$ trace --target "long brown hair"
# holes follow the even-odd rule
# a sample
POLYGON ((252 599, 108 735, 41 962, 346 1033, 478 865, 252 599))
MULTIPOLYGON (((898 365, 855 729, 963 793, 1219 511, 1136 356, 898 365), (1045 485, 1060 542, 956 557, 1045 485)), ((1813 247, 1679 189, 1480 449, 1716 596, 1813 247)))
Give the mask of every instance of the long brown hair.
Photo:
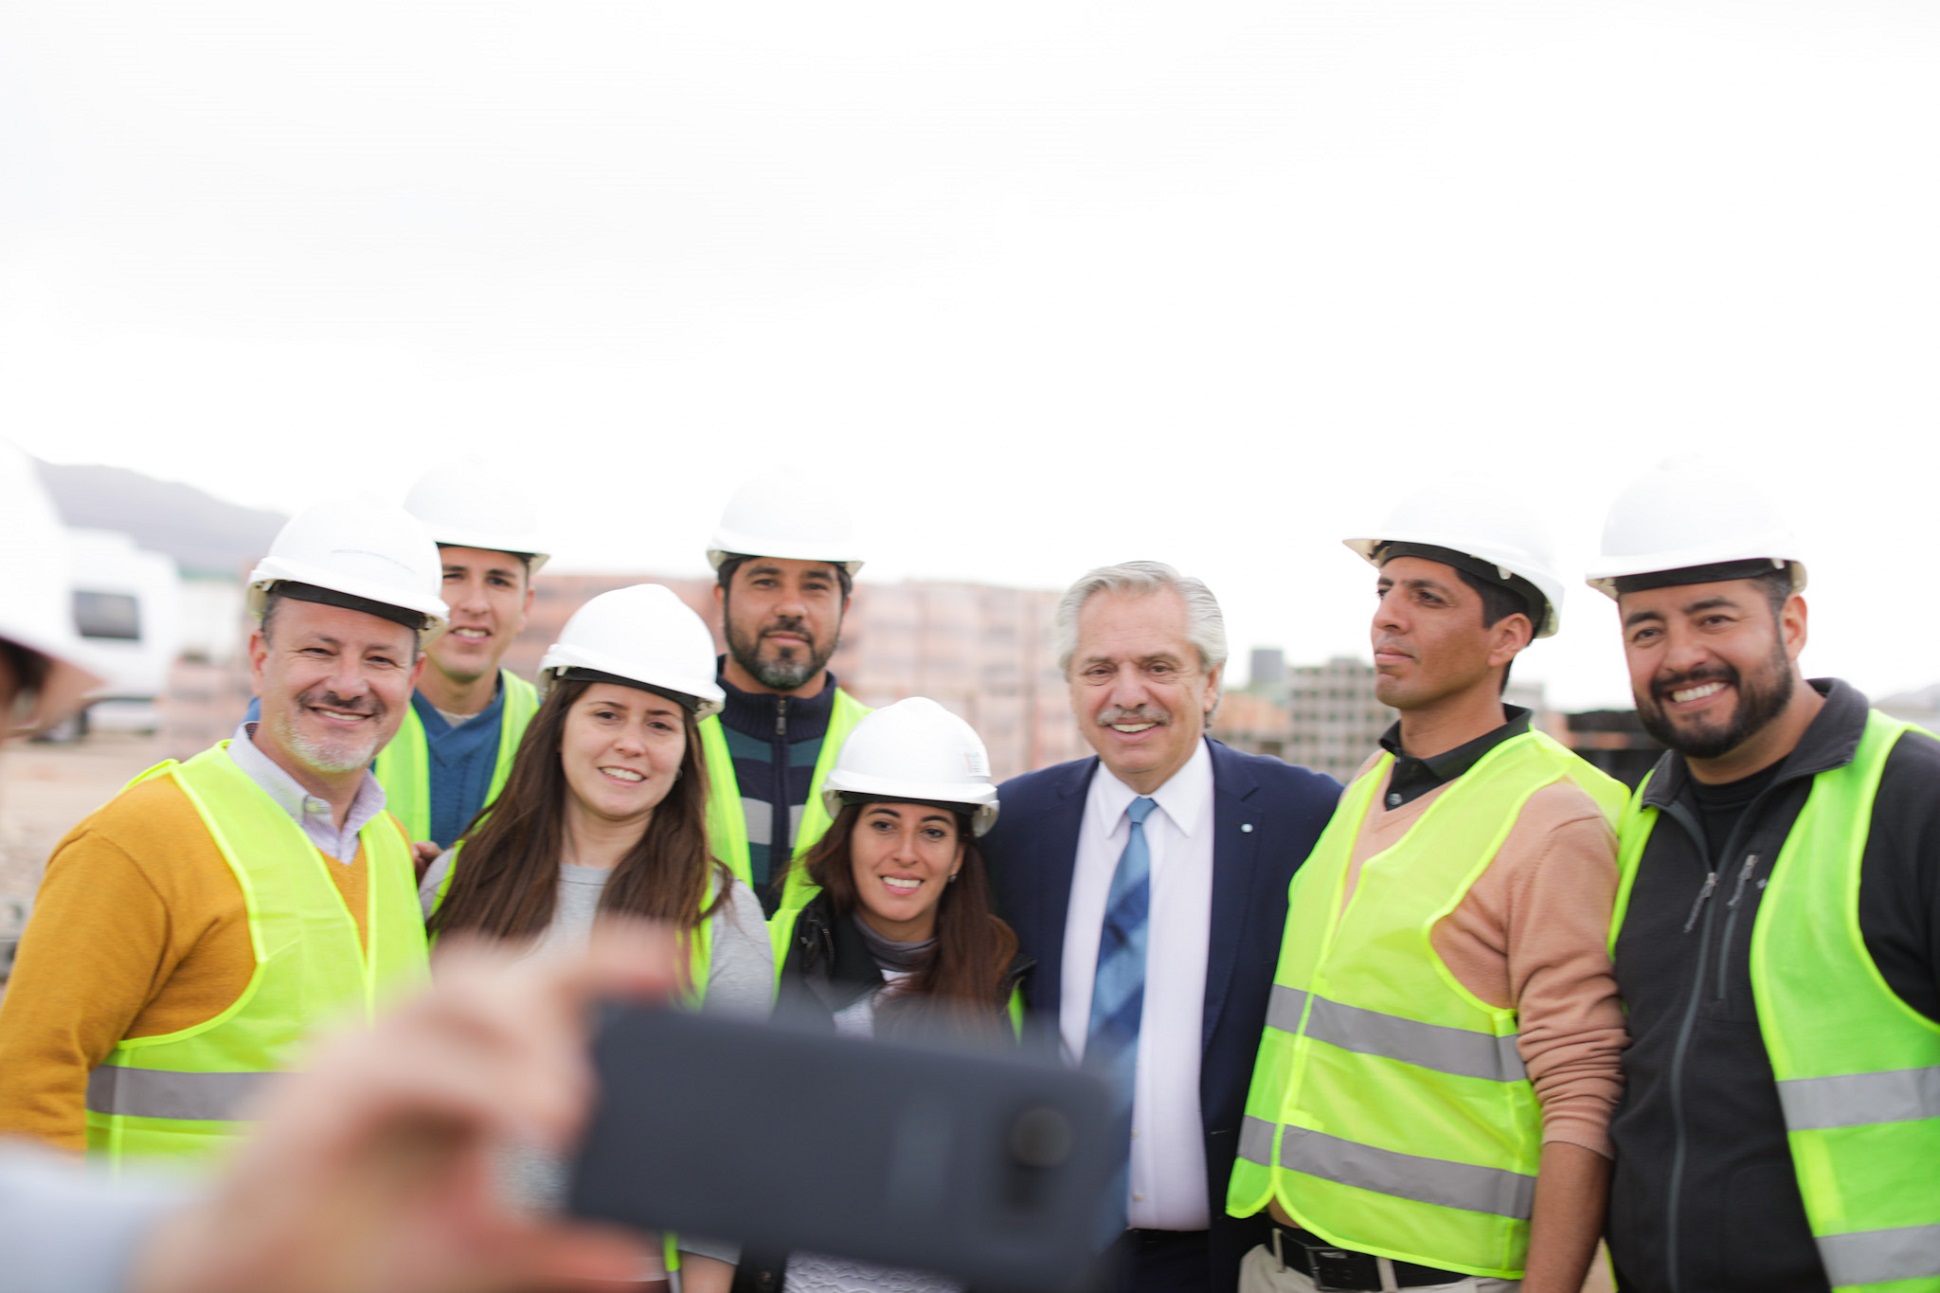
MULTIPOLYGON (((468 827, 447 894, 427 924, 435 935, 469 929, 507 939, 529 939, 541 934, 552 920, 564 847, 566 798, 570 793, 560 755, 568 711, 593 683, 564 680, 554 685, 526 730, 503 792, 468 827)), ((730 872, 709 854, 705 822, 708 784, 696 719, 683 710, 686 745, 677 779, 650 817, 641 837, 616 867, 599 901, 600 912, 623 912, 666 920, 688 930, 707 918, 728 892, 730 872), (708 903, 709 880, 718 868, 716 898, 708 903)))
MULTIPOLYGON (((1005 985, 1019 944, 1013 930, 993 913, 985 864, 970 828, 969 814, 952 812, 964 855, 955 880, 945 884, 936 911, 936 942, 921 966, 888 993, 885 1017, 933 1013, 945 1016, 958 1032, 987 1034, 1005 1005, 1005 985)), ((859 904, 850 844, 863 807, 845 803, 819 841, 802 860, 810 880, 823 888, 839 918, 856 914, 859 904)))

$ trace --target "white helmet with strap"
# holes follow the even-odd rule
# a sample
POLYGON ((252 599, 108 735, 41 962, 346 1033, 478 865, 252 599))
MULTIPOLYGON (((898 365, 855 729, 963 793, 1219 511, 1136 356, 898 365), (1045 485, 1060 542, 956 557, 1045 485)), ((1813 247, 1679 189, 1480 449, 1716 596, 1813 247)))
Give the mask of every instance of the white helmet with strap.
POLYGON ((1742 473, 1701 455, 1687 455, 1662 461, 1619 493, 1606 517, 1600 555, 1586 578, 1590 585, 1614 599, 1621 591, 1752 577, 1788 567, 1794 593, 1806 588, 1807 575, 1798 541, 1788 521, 1771 500, 1745 482, 1742 473))
POLYGON ((250 575, 248 611, 260 619, 270 591, 343 606, 393 620, 428 633, 443 628, 449 611, 440 595, 443 568, 436 545, 416 518, 400 508, 363 497, 329 499, 304 509, 287 522, 250 575))
POLYGON ((970 816, 973 835, 983 836, 998 819, 998 802, 986 748, 971 725, 933 700, 916 696, 872 712, 859 721, 845 741, 823 785, 823 802, 832 817, 847 801, 914 802, 952 807, 970 816))
POLYGON ((1452 486, 1446 482, 1407 497, 1396 507, 1377 537, 1343 540, 1347 546, 1377 567, 1397 555, 1416 555, 1447 564, 1520 594, 1529 605, 1534 638, 1551 637, 1559 628, 1564 585, 1556 569, 1552 539, 1540 521, 1514 499, 1478 504, 1478 488, 1491 488, 1483 484, 1452 486))
POLYGON ((538 542, 536 512, 526 492, 486 464, 474 459, 462 459, 434 466, 416 481, 405 501, 405 509, 420 520, 439 545, 499 551, 526 558, 528 572, 535 575, 550 557, 538 542))
POLYGON ((38 476, 32 459, 12 445, 0 440, 0 590, 0 640, 33 656, 39 675, 30 690, 21 691, 14 714, 0 712, 0 736, 41 730, 67 717, 102 680, 75 630, 66 532, 38 476))
POLYGON ((844 567, 852 577, 864 564, 855 554, 851 519, 832 492, 807 483, 798 475, 773 474, 755 477, 742 485, 728 502, 708 550, 709 563, 717 571, 730 556, 753 556, 827 562, 844 567))
POLYGON ((586 602, 571 616, 541 661, 538 686, 542 695, 560 680, 607 681, 640 688, 672 699, 701 718, 719 712, 726 696, 714 677, 716 660, 713 637, 700 617, 666 586, 639 584, 603 593, 586 602))

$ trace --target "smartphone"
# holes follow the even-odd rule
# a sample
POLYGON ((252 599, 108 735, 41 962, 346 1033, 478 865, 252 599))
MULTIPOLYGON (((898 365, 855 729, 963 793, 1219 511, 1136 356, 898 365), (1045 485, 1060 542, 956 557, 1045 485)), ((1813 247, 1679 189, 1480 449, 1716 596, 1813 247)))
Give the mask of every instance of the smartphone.
POLYGON ((1092 1273, 1100 1204, 1125 1147, 1111 1131, 1109 1091, 1100 1079, 1040 1059, 832 1035, 780 1022, 754 1023, 630 1005, 610 1012, 593 1043, 601 1094, 574 1167, 568 1206, 578 1216, 729 1240, 757 1250, 809 1250, 933 1272, 985 1288, 1056 1293, 1084 1287, 1092 1273))

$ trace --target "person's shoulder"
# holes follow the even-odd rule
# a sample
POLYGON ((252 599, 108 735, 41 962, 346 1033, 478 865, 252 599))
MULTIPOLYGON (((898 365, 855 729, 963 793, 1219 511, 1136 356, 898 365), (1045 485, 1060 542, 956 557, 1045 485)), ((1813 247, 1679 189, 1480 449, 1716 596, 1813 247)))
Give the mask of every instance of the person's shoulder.
POLYGON ((1050 798, 1057 798, 1084 787, 1097 763, 1095 756, 1088 756, 1008 778, 998 786, 1000 813, 1013 811, 1013 805, 1020 807, 1050 798))
POLYGON ((1523 804, 1522 816, 1525 821, 1535 818, 1556 827, 1584 820, 1594 820, 1608 825, 1608 819, 1601 806, 1588 790, 1570 777, 1565 776, 1538 787, 1523 804))
MULTIPOLYGON (((1904 778, 1930 779, 1940 776, 1940 736, 1921 728, 1916 727, 1904 733, 1888 755, 1881 778, 1904 778)), ((1940 796, 1934 796, 1935 801, 1940 801, 1940 796)))
POLYGON ((1248 777, 1277 795, 1291 796, 1297 801, 1310 799, 1323 800, 1330 808, 1341 792, 1340 783, 1330 776, 1270 755, 1246 753, 1215 741, 1209 747, 1212 753, 1215 786, 1238 775, 1248 777))
POLYGON ((156 773, 127 786, 77 824, 68 839, 88 835, 115 841, 124 847, 177 836, 185 831, 205 832, 194 804, 172 776, 156 773))
POLYGON ((1940 826, 1940 738, 1920 728, 1914 728, 1902 733, 1886 756, 1874 802, 1874 822, 1887 820, 1927 835, 1940 826))

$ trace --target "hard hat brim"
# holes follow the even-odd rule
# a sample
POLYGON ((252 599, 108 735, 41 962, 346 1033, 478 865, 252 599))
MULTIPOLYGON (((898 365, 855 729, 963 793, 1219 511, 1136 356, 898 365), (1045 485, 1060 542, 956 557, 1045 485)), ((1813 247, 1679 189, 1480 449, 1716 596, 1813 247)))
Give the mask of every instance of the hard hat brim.
POLYGON ((17 719, 0 711, 0 717, 12 726, 0 735, 29 735, 46 730, 84 706, 90 695, 105 686, 106 680, 91 662, 84 644, 77 638, 63 638, 57 633, 41 633, 0 624, 0 638, 47 661, 46 673, 36 691, 33 706, 17 719))
POLYGON ((461 528, 439 527, 430 531, 433 539, 441 547, 462 547, 488 551, 502 552, 523 559, 529 576, 536 575, 549 559, 550 553, 531 550, 506 542, 510 536, 466 531, 461 528))
POLYGON ((266 556, 251 573, 248 597, 248 610, 252 617, 260 620, 271 585, 282 582, 305 583, 418 614, 425 620, 420 632, 431 634, 441 631, 447 623, 449 608, 442 600, 429 597, 400 597, 395 587, 355 578, 345 578, 342 574, 309 563, 266 556))
POLYGON ((988 785, 967 787, 960 783, 920 783, 851 773, 844 775, 837 769, 831 771, 823 785, 824 806, 832 817, 841 809, 844 793, 866 795, 877 801, 944 804, 959 807, 972 818, 972 835, 980 837, 997 821, 999 807, 996 786, 988 785))
POLYGON ((1471 552, 1448 543, 1445 537, 1401 528, 1377 538, 1345 538, 1342 543, 1378 570, 1382 564, 1378 554, 1387 544, 1410 543, 1445 548, 1453 552, 1465 552, 1475 560, 1495 565, 1526 580, 1545 599, 1545 613, 1533 627, 1532 640, 1554 636, 1560 630, 1560 606, 1563 596, 1563 582, 1554 572, 1527 558, 1499 552, 1471 552))
POLYGON ((672 694, 677 700, 682 697, 690 699, 697 720, 718 714, 724 706, 725 694, 715 681, 675 677, 655 671, 653 676, 644 676, 644 671, 605 653, 555 643, 542 660, 537 685, 541 697, 547 695, 563 670, 581 668, 605 674, 647 690, 672 694))
MULTIPOLYGON (((1619 599, 1619 581, 1639 576, 1689 570, 1700 574, 1708 568, 1748 560, 1765 560, 1789 568, 1793 593, 1804 592, 1808 579, 1807 566, 1799 557, 1756 552, 1746 554, 1744 547, 1766 546, 1722 543, 1707 549, 1693 549, 1672 553, 1647 554, 1624 561, 1606 561, 1586 574, 1585 583, 1615 601, 1619 599)), ((1707 578, 1695 577, 1685 582, 1695 583, 1715 581, 1707 578)), ((1782 545, 1784 551, 1797 551, 1793 544, 1782 545)))
POLYGON ((717 571, 731 557, 764 557, 827 563, 843 567, 853 578, 864 565, 863 559, 834 555, 812 543, 805 545, 775 541, 728 530, 719 530, 714 536, 707 553, 711 568, 717 571))

